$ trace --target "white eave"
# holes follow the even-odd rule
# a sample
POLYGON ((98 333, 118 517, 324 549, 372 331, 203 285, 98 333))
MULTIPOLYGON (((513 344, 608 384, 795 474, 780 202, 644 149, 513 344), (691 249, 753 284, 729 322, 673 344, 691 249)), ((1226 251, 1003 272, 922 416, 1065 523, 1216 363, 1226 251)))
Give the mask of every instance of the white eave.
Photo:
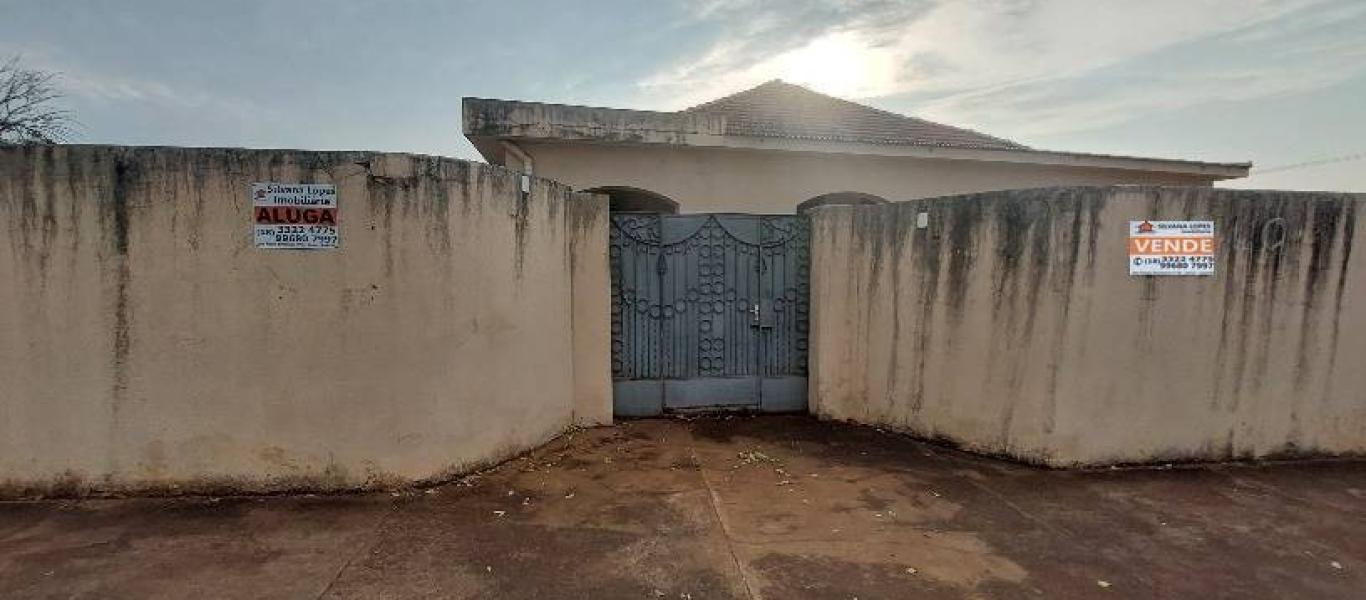
POLYGON ((702 147, 812 152, 953 160, 965 160, 1075 167, 1165 172, 1202 175, 1220 179, 1246 177, 1252 166, 1251 162, 1235 163, 1222 163, 1172 159, 1026 149, 982 149, 933 146, 899 145, 764 137, 717 136, 717 140, 706 139, 690 140, 690 145, 702 147))

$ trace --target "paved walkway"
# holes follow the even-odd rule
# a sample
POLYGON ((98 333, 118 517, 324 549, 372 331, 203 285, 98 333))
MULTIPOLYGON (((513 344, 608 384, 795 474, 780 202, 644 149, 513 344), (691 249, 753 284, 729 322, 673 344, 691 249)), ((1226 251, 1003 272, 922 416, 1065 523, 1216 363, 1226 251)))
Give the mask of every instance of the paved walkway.
POLYGON ((863 428, 834 425, 797 417, 737 417, 688 421, 640 421, 575 434, 481 476, 427 491, 335 497, 201 498, 0 503, 0 596, 8 598, 855 598, 1366 598, 1366 463, 1325 463, 1278 466, 1056 473, 974 457, 863 428))

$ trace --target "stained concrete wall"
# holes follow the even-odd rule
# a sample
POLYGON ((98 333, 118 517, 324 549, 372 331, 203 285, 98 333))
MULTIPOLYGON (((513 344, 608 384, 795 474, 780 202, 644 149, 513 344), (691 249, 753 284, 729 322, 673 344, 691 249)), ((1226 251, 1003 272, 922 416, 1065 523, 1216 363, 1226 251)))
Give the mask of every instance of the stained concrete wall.
POLYGON ((815 414, 887 426, 985 451, 1060 466, 1363 453, 1366 447, 1366 257, 1353 241, 1364 238, 1366 197, 1355 195, 1119 186, 1026 190, 921 200, 884 206, 822 207, 813 211, 811 397, 815 414), (1134 277, 1127 274, 1127 222, 1142 219, 1210 219, 1216 223, 1217 267, 1213 277, 1134 277), (928 214, 928 227, 917 229, 917 215, 928 214))
MULTIPOLYGON (((895 201, 955 194, 1046 186, 1125 184, 1209 185, 1216 176, 1088 167, 806 152, 701 148, 680 146, 543 143, 524 139, 518 143, 533 158, 536 173, 582 190, 606 186, 634 187, 661 194, 679 203, 679 212, 690 213, 717 211, 792 214, 799 203, 820 195, 837 192, 862 192, 895 201)), ((521 168, 515 160, 509 167, 521 168)))
POLYGON ((517 175, 497 168, 446 159, 400 154, 64 146, 0 149, 0 468, 0 485, 8 494, 139 488, 264 490, 369 486, 441 477, 500 459, 543 442, 572 423, 611 420, 607 342, 593 331, 607 329, 606 270, 606 203, 603 197, 574 194, 564 185, 536 179, 524 197, 517 175), (258 181, 335 183, 339 191, 341 248, 321 251, 260 250, 253 247, 249 184, 258 181))
POLYGON ((613 406, 611 372, 610 289, 610 274, 608 266, 608 242, 609 238, 608 197, 604 195, 576 193, 567 205, 568 257, 569 263, 571 311, 569 322, 572 328, 572 360, 574 367, 573 414, 574 423, 581 426, 611 425, 613 418, 613 406))

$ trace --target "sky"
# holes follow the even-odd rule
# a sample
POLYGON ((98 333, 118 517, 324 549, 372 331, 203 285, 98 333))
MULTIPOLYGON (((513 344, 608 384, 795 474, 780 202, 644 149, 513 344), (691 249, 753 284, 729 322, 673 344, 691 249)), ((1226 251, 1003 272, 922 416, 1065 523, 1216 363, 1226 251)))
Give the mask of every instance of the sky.
POLYGON ((470 96, 653 110, 677 110, 777 78, 890 111, 970 128, 1044 149, 1254 163, 1253 176, 1223 186, 1366 192, 1366 0, 771 0, 512 0, 468 2, 452 0, 0 0, 0 58, 20 54, 24 66, 58 72, 63 107, 74 112, 81 125, 72 142, 401 151, 479 159, 460 131, 460 98, 470 96))

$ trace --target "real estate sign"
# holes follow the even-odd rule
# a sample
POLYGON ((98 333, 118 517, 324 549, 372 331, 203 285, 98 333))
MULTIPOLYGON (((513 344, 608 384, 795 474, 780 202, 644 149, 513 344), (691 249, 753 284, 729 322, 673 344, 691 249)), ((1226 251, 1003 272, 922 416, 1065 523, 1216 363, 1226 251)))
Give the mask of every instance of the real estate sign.
POLYGON ((256 248, 283 249, 333 249, 338 247, 338 200, 335 184, 307 184, 260 182, 251 184, 251 195, 253 204, 254 238, 256 248))
POLYGON ((1145 221, 1130 221, 1128 252, 1130 275, 1213 275, 1215 266, 1214 222, 1210 221, 1145 221))

